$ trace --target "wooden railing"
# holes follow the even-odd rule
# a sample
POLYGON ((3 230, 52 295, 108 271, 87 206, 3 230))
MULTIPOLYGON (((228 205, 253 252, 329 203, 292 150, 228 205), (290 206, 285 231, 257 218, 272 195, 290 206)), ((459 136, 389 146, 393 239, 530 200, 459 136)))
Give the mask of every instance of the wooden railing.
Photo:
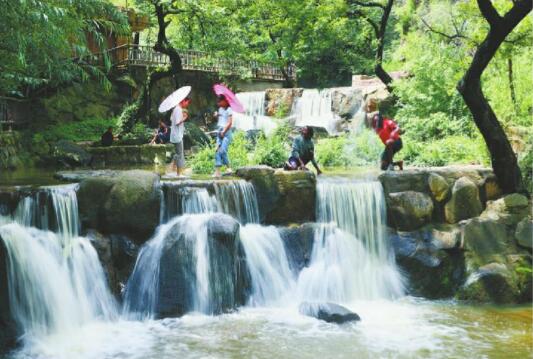
MULTIPOLYGON (((280 68, 271 64, 263 64, 251 61, 243 61, 224 59, 213 59, 208 53, 192 50, 178 50, 182 63, 183 70, 209 72, 232 75, 244 75, 251 78, 279 81, 286 80, 280 68)), ((107 50, 106 52, 113 66, 135 66, 150 67, 170 65, 170 60, 168 56, 162 53, 156 51, 150 46, 144 46, 128 44, 107 50)), ((285 70, 290 79, 295 80, 296 78, 295 66, 288 66, 285 70)), ((103 53, 92 55, 89 60, 92 63, 103 61, 103 53)))

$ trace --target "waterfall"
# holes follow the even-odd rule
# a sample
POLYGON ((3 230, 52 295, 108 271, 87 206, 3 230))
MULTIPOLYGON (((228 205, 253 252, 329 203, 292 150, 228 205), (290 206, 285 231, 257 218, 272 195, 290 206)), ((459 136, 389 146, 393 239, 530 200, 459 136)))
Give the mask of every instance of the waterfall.
MULTIPOLYGON (((209 221, 218 215, 209 214, 187 214, 173 219, 169 222, 160 226, 152 239, 144 245, 138 257, 133 272, 128 281, 124 298, 124 312, 137 319, 154 318, 165 312, 168 306, 173 313, 177 311, 183 313, 190 311, 195 311, 206 314, 218 313, 227 299, 234 297, 234 274, 227 271, 228 263, 223 254, 210 237, 209 226, 209 221), (175 301, 179 302, 180 308, 176 308, 175 301), (164 284, 166 288, 160 288, 164 284)), ((233 264, 228 265, 233 268, 233 264)))
POLYGON ((94 320, 111 320, 117 316, 117 306, 107 287, 105 275, 96 252, 87 238, 78 237, 79 223, 75 186, 44 187, 21 200, 11 220, 6 218, 0 226, 0 237, 6 249, 9 296, 11 311, 19 329, 27 340, 49 334, 68 331, 94 320), (52 228, 56 233, 47 231, 52 228), (34 228, 29 226, 36 226, 42 229, 34 228))
POLYGON ((161 223, 166 223, 171 219, 182 214, 209 213, 219 212, 228 214, 235 218, 241 223, 259 223, 259 213, 256 195, 253 185, 244 180, 235 180, 233 181, 216 181, 205 186, 212 186, 212 190, 213 194, 210 194, 208 189, 204 187, 197 187, 186 183, 172 182, 165 182, 162 184, 161 223))
POLYGON ((248 268, 252 282, 252 292, 249 301, 250 305, 266 305, 281 304, 288 299, 295 284, 295 278, 291 271, 283 243, 278 231, 276 227, 270 226, 266 227, 255 224, 249 224, 241 228, 240 233, 241 242, 245 251, 248 268))
POLYGON ((78 217, 78 208, 76 192, 78 184, 72 185, 42 187, 35 192, 24 197, 19 203, 15 211, 14 217, 14 221, 26 227, 35 227, 44 230, 53 230, 67 237, 73 237, 78 236, 80 225, 78 217))
POLYGON ((187 186, 183 186, 179 183, 167 182, 162 183, 161 209, 160 222, 165 223, 177 216, 183 214, 206 213, 216 212, 217 208, 216 198, 210 195, 206 188, 187 186))
POLYGON ((237 97, 243 105, 246 111, 244 114, 234 113, 234 121, 233 125, 234 127, 244 131, 257 130, 263 130, 267 135, 276 129, 277 125, 273 118, 265 115, 265 107, 266 103, 264 91, 259 91, 257 92, 248 92, 238 93, 237 97))
POLYGON ((252 184, 244 180, 236 180, 238 181, 222 182, 215 182, 214 187, 219 211, 223 213, 229 214, 236 218, 241 223, 259 223, 259 212, 256 194, 255 190, 252 184))
POLYGON ((395 298, 403 294, 403 284, 401 276, 396 267, 393 255, 386 242, 385 223, 385 207, 383 191, 379 182, 356 182, 344 180, 320 180, 317 189, 317 217, 321 223, 320 229, 316 230, 310 265, 302 270, 298 279, 298 292, 301 299, 305 300, 345 302, 362 299, 395 298))
POLYGON ((307 89, 303 91, 302 96, 296 99, 291 113, 291 117, 294 117, 296 126, 306 126, 306 125, 323 128, 330 134, 338 134, 337 124, 340 120, 340 117, 332 111, 332 102, 331 89, 315 90, 317 89, 307 89))

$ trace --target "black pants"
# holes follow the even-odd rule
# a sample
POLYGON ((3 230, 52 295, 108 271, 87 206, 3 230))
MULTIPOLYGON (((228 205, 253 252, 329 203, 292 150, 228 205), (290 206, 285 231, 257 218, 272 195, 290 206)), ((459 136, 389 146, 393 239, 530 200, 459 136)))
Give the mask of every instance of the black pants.
POLYGON ((382 170, 387 170, 387 169, 392 162, 393 164, 393 159, 394 155, 402 149, 403 145, 402 140, 400 139, 396 139, 390 146, 386 146, 382 154, 381 159, 382 162, 381 167, 382 170))

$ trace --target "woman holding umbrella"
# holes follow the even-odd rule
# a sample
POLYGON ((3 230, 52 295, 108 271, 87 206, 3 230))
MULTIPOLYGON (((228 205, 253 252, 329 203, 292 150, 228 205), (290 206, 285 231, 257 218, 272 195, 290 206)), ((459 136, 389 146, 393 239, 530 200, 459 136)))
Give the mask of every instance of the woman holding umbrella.
POLYGON ((228 174, 232 173, 228 153, 229 146, 231 143, 232 137, 233 111, 240 112, 244 112, 244 108, 237 99, 233 92, 223 85, 217 83, 213 88, 215 93, 217 96, 217 104, 219 108, 215 115, 217 118, 217 135, 216 142, 215 165, 215 172, 213 177, 221 177, 221 167, 226 165, 228 174))
POLYGON ((184 129, 184 122, 188 120, 189 117, 187 108, 191 102, 190 98, 187 97, 191 90, 191 86, 184 86, 173 93, 162 102, 159 108, 159 112, 163 113, 171 109, 173 109, 170 119, 171 122, 170 127, 170 142, 175 146, 176 152, 174 156, 174 161, 178 178, 183 178, 183 171, 185 167, 185 162, 183 141, 184 129))

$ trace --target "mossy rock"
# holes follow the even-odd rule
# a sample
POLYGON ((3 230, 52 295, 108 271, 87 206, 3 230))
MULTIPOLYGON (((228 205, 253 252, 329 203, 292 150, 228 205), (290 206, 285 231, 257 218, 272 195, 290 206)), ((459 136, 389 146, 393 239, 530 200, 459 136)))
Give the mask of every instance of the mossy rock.
POLYGON ((470 275, 465 284, 459 291, 457 295, 457 299, 483 303, 508 304, 518 303, 519 299, 519 289, 517 283, 516 276, 510 271, 506 265, 499 263, 490 263, 481 267, 470 275))
POLYGON ((114 177, 104 177, 90 178, 81 182, 78 197, 81 218, 84 225, 104 233, 125 234, 131 236, 138 244, 146 241, 152 234, 159 224, 160 206, 159 175, 146 171, 133 170, 124 172, 114 177))

